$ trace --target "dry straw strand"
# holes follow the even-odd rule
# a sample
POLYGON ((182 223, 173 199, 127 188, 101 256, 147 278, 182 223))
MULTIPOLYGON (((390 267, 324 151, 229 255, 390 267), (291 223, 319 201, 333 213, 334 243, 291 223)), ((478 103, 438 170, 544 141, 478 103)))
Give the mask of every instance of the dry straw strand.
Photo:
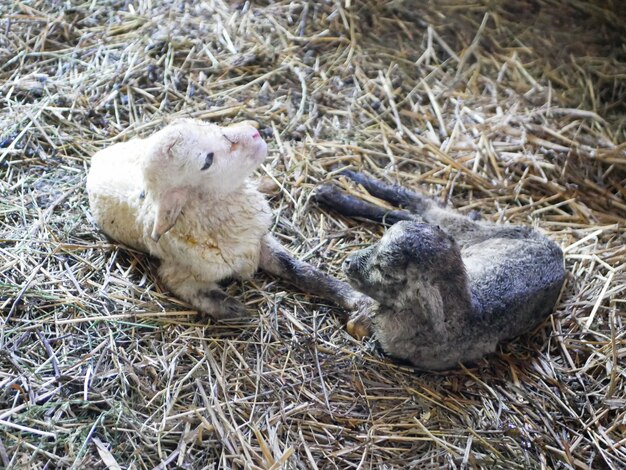
POLYGON ((50 2, 36 0, 0 4, 0 465, 9 468, 600 468, 626 468, 626 333, 624 299, 626 288, 626 72, 624 9, 617 0, 560 2, 545 0, 451 2, 408 1, 148 1, 50 2), (171 296, 158 280, 155 260, 105 239, 91 220, 84 185, 90 155, 106 145, 149 134, 181 115, 224 123, 255 119, 271 150, 260 175, 275 213, 274 233, 298 256, 340 277, 340 266, 347 254, 380 238, 383 227, 344 218, 315 206, 310 197, 318 183, 332 179, 375 204, 383 203, 335 176, 345 166, 425 191, 465 212, 478 211, 484 219, 534 226, 556 240, 564 250, 569 275, 554 315, 534 332, 502 346, 499 352, 479 364, 440 374, 417 371, 382 357, 373 342, 356 342, 342 330, 346 311, 295 291, 288 283, 260 274, 248 282, 233 282, 227 289, 249 305, 251 319, 214 324, 171 296))

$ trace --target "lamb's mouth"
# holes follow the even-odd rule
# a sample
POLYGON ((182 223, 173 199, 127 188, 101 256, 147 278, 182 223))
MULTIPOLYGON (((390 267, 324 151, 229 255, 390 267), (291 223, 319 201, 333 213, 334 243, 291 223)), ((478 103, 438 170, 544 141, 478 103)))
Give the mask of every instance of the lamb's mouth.
POLYGON ((266 142, 262 139, 258 138, 253 141, 251 145, 252 147, 249 152, 248 157, 254 162, 259 164, 264 161, 267 155, 267 146, 266 142))
POLYGON ((364 271, 371 248, 360 250, 346 258, 343 264, 342 269, 348 279, 355 287, 361 285, 366 273, 364 271))

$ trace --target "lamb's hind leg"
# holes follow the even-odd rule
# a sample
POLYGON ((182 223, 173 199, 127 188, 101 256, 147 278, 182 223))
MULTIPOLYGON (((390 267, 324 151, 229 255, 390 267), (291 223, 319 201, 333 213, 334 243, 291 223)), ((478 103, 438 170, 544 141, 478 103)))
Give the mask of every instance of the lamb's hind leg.
MULTIPOLYGON (((372 195, 396 205, 405 207, 411 213, 419 217, 423 222, 441 227, 445 232, 454 237, 461 246, 475 241, 477 235, 485 230, 484 224, 471 220, 467 217, 454 211, 453 209, 445 208, 432 198, 410 190, 399 185, 391 185, 367 176, 361 173, 346 170, 341 174, 361 185, 372 195)), ((407 211, 397 211, 405 213, 407 211)))
POLYGON ((162 281, 174 294, 201 312, 208 315, 217 320, 242 317, 248 315, 245 306, 239 301, 234 298, 229 296, 221 290, 213 283, 199 282, 193 275, 188 273, 185 269, 168 263, 162 263, 159 269, 159 274, 162 281))
POLYGON ((341 172, 341 175, 345 176, 366 189, 371 195, 397 206, 402 206, 413 213, 420 215, 435 207, 439 207, 438 203, 433 199, 429 197, 410 190, 400 185, 391 185, 370 177, 362 173, 346 170, 341 172))
POLYGON ((381 223, 387 223, 392 225, 401 220, 416 220, 415 216, 409 212, 400 210, 389 210, 367 202, 357 197, 349 195, 333 184, 326 184, 319 187, 314 194, 314 199, 319 203, 348 217, 361 217, 381 223))

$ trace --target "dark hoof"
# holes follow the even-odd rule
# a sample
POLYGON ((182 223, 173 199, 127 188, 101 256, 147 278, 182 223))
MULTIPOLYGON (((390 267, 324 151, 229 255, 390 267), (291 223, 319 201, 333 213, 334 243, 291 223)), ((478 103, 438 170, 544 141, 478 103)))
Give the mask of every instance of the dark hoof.
POLYGON ((210 291, 203 293, 203 298, 201 304, 203 314, 207 315, 216 320, 222 320, 240 318, 249 316, 249 313, 243 303, 219 290, 210 290, 210 291))
POLYGON ((233 298, 228 298, 223 301, 221 305, 221 309, 222 313, 219 318, 224 319, 237 318, 241 318, 250 316, 244 304, 237 300, 233 298))
POLYGON ((375 313, 375 302, 370 298, 363 296, 355 312, 351 316, 346 326, 347 332, 356 339, 361 340, 366 337, 371 337, 373 333, 372 317, 375 313))
POLYGON ((331 183, 327 183, 320 186, 316 189, 313 195, 313 198, 316 202, 332 207, 337 200, 343 195, 343 191, 336 186, 337 185, 331 183))
POLYGON ((361 340, 366 337, 372 337, 372 326, 371 319, 366 315, 359 315, 351 318, 346 325, 346 329, 349 334, 356 339, 361 340))

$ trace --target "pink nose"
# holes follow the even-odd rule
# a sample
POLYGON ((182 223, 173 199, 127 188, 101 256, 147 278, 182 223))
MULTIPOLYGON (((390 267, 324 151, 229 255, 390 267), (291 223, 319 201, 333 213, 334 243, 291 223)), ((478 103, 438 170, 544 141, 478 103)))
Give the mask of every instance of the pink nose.
POLYGON ((259 132, 255 130, 252 135, 252 139, 255 139, 260 138, 260 134, 259 132))

